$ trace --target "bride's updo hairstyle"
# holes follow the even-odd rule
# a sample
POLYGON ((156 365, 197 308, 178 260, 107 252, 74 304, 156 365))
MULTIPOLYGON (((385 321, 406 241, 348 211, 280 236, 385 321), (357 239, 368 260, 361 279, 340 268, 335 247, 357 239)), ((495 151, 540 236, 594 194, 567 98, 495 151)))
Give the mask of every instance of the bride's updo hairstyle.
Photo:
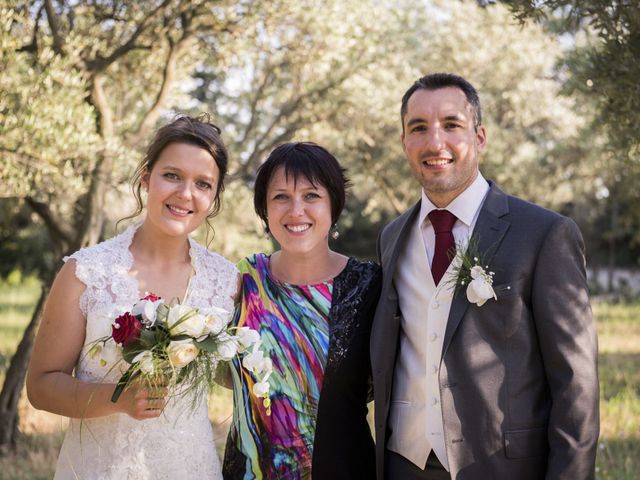
POLYGON ((212 156, 219 170, 219 175, 213 203, 210 211, 206 219, 209 226, 209 221, 219 213, 221 205, 221 195, 224 190, 224 180, 228 170, 228 156, 226 148, 222 140, 220 128, 212 122, 209 114, 204 113, 196 117, 181 115, 157 130, 143 158, 136 169, 131 182, 133 193, 137 203, 135 212, 124 219, 131 219, 142 213, 144 206, 141 193, 142 189, 142 181, 145 175, 152 171, 163 150, 171 144, 188 144, 202 148, 212 156))

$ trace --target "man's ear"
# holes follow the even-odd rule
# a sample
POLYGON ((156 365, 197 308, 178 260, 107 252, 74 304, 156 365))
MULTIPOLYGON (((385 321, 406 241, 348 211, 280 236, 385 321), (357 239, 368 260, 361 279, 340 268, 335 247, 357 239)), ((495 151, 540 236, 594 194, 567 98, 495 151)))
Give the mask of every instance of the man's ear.
POLYGON ((406 155, 406 151, 404 139, 405 135, 404 130, 400 135, 400 139, 403 151, 406 155))
POLYGON ((478 152, 480 152, 485 148, 487 140, 485 127, 481 125, 480 126, 476 128, 476 141, 478 152))

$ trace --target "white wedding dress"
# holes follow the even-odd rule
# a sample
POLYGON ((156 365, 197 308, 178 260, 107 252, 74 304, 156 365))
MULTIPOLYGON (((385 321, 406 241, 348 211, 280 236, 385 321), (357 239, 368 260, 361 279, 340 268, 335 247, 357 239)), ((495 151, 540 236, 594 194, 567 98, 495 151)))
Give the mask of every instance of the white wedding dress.
MULTIPOLYGON (((222 479, 220 463, 214 444, 213 431, 208 419, 206 398, 199 399, 197 408, 192 411, 191 397, 175 397, 170 400, 160 418, 138 421, 123 413, 91 419, 71 419, 59 456, 55 476, 56 480, 79 479, 148 480, 165 479, 222 479)), ((128 365, 121 361, 119 367, 114 368, 120 354, 113 341, 100 351, 89 354, 89 345, 97 339, 111 334, 111 324, 117 315, 129 310, 141 295, 136 280, 128 274, 132 266, 133 258, 128 249, 138 225, 134 225, 120 235, 94 246, 80 250, 71 256, 76 262, 76 276, 87 286, 80 299, 80 307, 87 319, 85 343, 74 376, 85 381, 115 383, 128 365)), ((233 307, 232 296, 237 286, 237 270, 233 264, 222 257, 209 251, 189 238, 191 259, 194 272, 184 303, 194 307, 220 307, 230 311, 233 307)))

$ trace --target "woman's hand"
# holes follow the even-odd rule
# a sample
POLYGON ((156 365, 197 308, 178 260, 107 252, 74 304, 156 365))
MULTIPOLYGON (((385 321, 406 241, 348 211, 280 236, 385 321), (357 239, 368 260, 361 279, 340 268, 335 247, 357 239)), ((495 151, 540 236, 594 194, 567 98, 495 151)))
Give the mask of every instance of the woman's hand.
POLYGON ((144 420, 159 417, 166 405, 167 401, 168 389, 165 387, 152 388, 138 383, 131 386, 125 390, 116 404, 120 403, 122 412, 137 420, 144 420))

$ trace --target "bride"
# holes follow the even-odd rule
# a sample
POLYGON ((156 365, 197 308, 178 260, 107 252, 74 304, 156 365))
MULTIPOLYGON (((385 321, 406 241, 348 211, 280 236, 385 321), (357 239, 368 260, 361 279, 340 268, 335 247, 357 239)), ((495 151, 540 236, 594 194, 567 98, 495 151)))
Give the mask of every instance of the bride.
POLYGON ((176 300, 194 307, 207 308, 214 306, 231 311, 237 288, 237 271, 234 265, 190 239, 189 234, 219 211, 224 178, 227 171, 227 154, 218 128, 206 119, 183 116, 158 130, 134 176, 133 187, 138 204, 137 214, 142 213, 141 189, 147 192, 146 218, 118 236, 68 256, 52 287, 35 344, 27 378, 28 397, 34 407, 72 418, 58 459, 55 479, 125 479, 198 478, 223 479, 204 398, 198 399, 197 408, 192 410, 192 398, 168 397, 166 389, 148 389, 141 385, 126 389, 115 404, 110 399, 117 381, 124 370, 117 361, 120 353, 112 341, 99 351, 91 347, 94 340, 111 334, 111 324, 118 314, 127 310, 149 291, 169 301, 176 300))

